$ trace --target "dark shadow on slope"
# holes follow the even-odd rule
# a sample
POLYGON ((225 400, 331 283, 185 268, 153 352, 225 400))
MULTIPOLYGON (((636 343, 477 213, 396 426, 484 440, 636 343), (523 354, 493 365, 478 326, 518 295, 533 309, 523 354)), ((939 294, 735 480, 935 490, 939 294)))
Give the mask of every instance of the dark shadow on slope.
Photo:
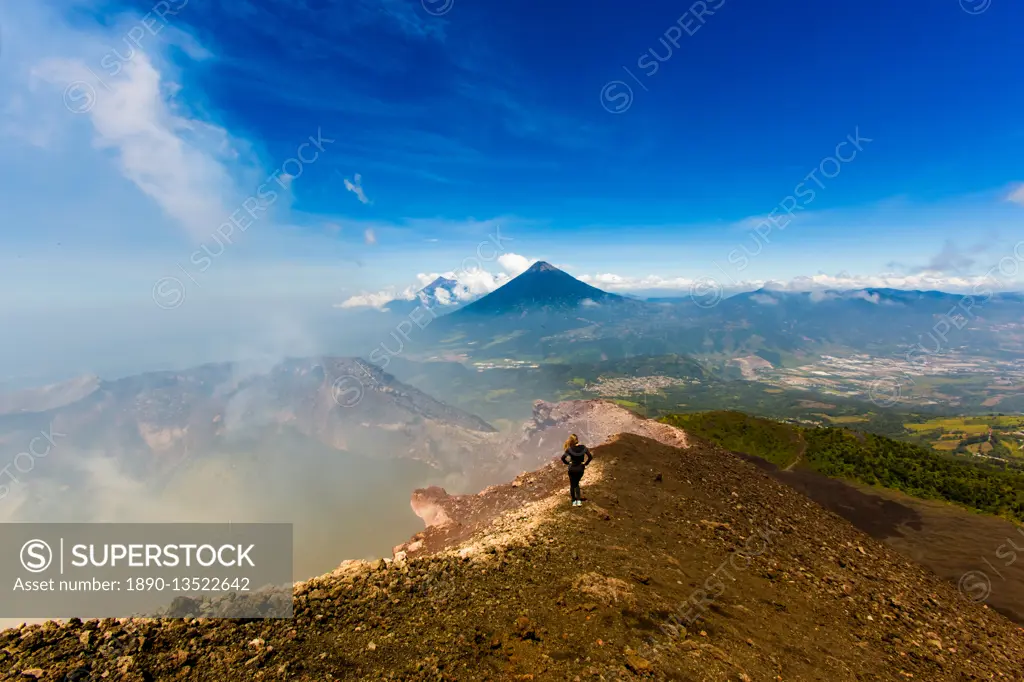
POLYGON ((801 468, 785 471, 762 459, 741 453, 734 453, 756 466, 778 481, 801 493, 858 528, 960 588, 967 598, 979 600, 1012 621, 1024 625, 1024 561, 1018 560, 1018 547, 1024 552, 1024 529, 1001 518, 969 511, 948 503, 914 498, 898 491, 883 489, 869 490, 801 468))
POLYGON ((897 502, 864 492, 841 480, 833 479, 806 469, 796 468, 789 471, 782 471, 775 465, 760 458, 737 452, 738 456, 754 464, 774 478, 808 497, 827 509, 842 517, 864 532, 876 539, 883 540, 902 535, 899 530, 904 525, 915 530, 921 530, 922 524, 921 514, 916 510, 897 502))

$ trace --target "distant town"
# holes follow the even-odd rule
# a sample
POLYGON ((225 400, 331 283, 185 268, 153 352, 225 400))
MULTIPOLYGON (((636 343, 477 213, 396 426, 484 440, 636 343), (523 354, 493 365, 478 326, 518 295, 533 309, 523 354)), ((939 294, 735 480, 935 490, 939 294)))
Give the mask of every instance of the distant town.
POLYGON ((583 390, 603 396, 621 396, 644 393, 655 393, 666 388, 690 384, 699 384, 700 380, 692 379, 681 379, 664 376, 645 376, 641 377, 623 377, 611 378, 601 377, 596 382, 586 385, 583 390))
POLYGON ((495 369, 516 369, 539 368, 539 364, 533 362, 527 361, 516 360, 508 358, 502 358, 497 360, 483 361, 474 362, 472 363, 478 372, 495 369))

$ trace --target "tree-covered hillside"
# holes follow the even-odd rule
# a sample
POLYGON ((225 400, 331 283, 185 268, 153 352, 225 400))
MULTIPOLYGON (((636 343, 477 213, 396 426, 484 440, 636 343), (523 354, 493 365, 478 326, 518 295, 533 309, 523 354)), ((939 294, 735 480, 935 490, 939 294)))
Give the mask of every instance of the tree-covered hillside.
POLYGON ((942 454, 932 449, 874 434, 836 427, 807 428, 733 412, 708 412, 684 415, 670 415, 660 420, 681 428, 731 450, 760 457, 782 467, 792 463, 802 448, 803 454, 798 465, 825 475, 898 490, 919 498, 944 500, 987 513, 1005 516, 1024 522, 1024 472, 1010 464, 988 459, 978 460, 942 454))
POLYGON ((1024 474, 992 460, 974 461, 944 456, 928 448, 871 434, 858 434, 842 428, 803 429, 808 446, 805 456, 808 465, 823 474, 896 489, 917 497, 946 500, 992 514, 1005 515, 1024 521, 1024 474))
POLYGON ((797 460, 804 445, 799 429, 781 422, 753 417, 737 411, 715 411, 698 413, 670 415, 660 420, 697 436, 704 438, 730 450, 758 456, 784 468, 797 460))

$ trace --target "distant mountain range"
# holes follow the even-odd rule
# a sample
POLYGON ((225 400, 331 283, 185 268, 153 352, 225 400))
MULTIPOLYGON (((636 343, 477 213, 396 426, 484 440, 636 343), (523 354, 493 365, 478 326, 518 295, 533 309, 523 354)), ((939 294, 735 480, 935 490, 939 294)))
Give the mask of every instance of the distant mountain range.
POLYGON ((489 294, 439 318, 432 326, 429 342, 448 351, 468 353, 476 357, 524 357, 589 362, 639 355, 685 354, 732 356, 766 353, 777 362, 784 354, 844 351, 892 354, 920 345, 937 353, 966 348, 978 354, 1003 354, 1024 352, 1024 296, 1016 293, 990 293, 981 289, 976 296, 941 292, 870 288, 857 290, 796 292, 767 288, 712 300, 690 297, 641 300, 602 291, 543 261, 489 294))
MULTIPOLYGON (((716 299, 682 296, 644 299, 607 292, 579 280, 549 263, 541 260, 491 293, 468 299, 456 279, 439 277, 418 292, 412 300, 393 301, 387 308, 403 316, 424 305, 441 314, 443 321, 435 325, 433 342, 452 336, 460 338, 457 347, 493 348, 503 354, 512 351, 563 355, 558 344, 600 341, 600 351, 589 355, 591 360, 635 353, 755 352, 762 349, 788 352, 820 346, 841 347, 864 350, 922 343, 948 326, 956 331, 975 330, 973 342, 984 349, 1024 346, 1024 336, 1014 330, 1024 315, 1024 294, 981 292, 977 295, 884 288, 841 290, 790 291, 767 287, 716 299), (499 348, 494 345, 495 337, 516 338, 516 343, 499 348), (623 340, 625 344, 607 344, 609 337, 623 340)), ((938 345, 955 346, 954 334, 948 334, 938 345)))

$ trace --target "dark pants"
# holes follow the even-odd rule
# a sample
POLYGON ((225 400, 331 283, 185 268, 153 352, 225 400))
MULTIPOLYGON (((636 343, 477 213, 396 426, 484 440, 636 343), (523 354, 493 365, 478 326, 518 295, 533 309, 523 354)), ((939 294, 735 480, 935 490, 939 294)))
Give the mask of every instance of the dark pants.
POLYGON ((570 484, 570 493, 572 501, 582 500, 582 498, 579 484, 584 474, 585 468, 582 466, 569 466, 568 473, 570 484))

